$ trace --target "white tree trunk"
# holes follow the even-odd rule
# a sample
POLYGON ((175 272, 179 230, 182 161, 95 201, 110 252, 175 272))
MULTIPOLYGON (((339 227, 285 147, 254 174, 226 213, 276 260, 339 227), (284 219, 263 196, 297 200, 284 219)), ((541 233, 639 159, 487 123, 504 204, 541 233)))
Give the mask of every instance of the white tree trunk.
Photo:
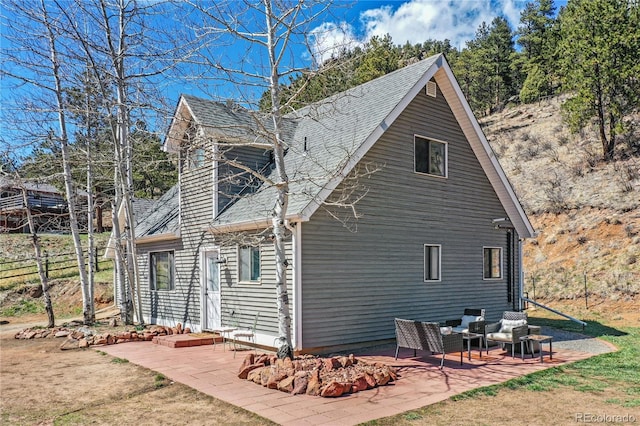
POLYGON ((36 228, 30 208, 26 189, 25 189, 23 185, 22 190, 23 201, 25 208, 33 246, 37 265, 38 273, 40 280, 43 294, 45 309, 47 314, 48 322, 47 328, 53 328, 55 325, 55 318, 49 291, 48 278, 42 260, 42 253, 36 228))
POLYGON ((275 52, 276 45, 275 36, 275 29, 278 22, 273 22, 273 15, 271 0, 264 0, 267 33, 267 44, 270 66, 269 85, 272 107, 273 134, 272 139, 276 176, 277 197, 272 215, 276 269, 276 291, 279 338, 282 345, 286 344, 289 348, 279 355, 293 358, 292 347, 291 327, 290 304, 287 286, 287 265, 285 240, 287 231, 285 223, 289 197, 289 179, 285 169, 284 152, 282 137, 279 82, 280 75, 278 70, 279 64, 275 52))
POLYGON ((69 212, 70 225, 81 284, 83 313, 83 322, 91 325, 93 321, 91 316, 93 300, 90 297, 90 292, 81 240, 79 231, 71 164, 68 146, 68 136, 62 85, 60 73, 60 65, 58 61, 56 38, 53 27, 48 18, 45 0, 41 0, 41 6, 48 37, 51 71, 55 86, 54 92, 56 101, 58 121, 60 134, 57 138, 60 142, 61 153, 63 162, 63 172, 67 201, 69 212))

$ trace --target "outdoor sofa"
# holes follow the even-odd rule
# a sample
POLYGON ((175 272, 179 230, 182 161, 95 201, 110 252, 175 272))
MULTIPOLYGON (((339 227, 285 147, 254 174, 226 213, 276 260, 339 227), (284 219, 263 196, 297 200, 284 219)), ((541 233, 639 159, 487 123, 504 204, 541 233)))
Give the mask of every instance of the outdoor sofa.
POLYGON ((395 318, 395 324, 396 340, 397 346, 395 356, 396 360, 400 348, 408 348, 414 350, 414 356, 416 356, 416 350, 430 351, 432 353, 439 353, 443 355, 440 364, 440 368, 443 368, 445 354, 455 352, 460 352, 460 364, 463 364, 463 357, 464 347, 462 334, 458 333, 443 334, 439 323, 409 320, 395 318))

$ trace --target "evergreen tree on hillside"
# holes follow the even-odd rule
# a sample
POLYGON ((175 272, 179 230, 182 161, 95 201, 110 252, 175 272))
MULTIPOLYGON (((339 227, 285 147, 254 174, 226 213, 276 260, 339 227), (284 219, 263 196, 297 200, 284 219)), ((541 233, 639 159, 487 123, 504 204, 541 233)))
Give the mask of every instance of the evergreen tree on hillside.
POLYGON ((572 0, 559 15, 561 40, 559 46, 559 65, 565 89, 572 92, 572 96, 563 106, 566 118, 572 130, 577 131, 586 125, 591 119, 595 119, 599 139, 602 146, 603 158, 607 161, 613 160, 619 135, 629 130, 632 125, 632 121, 625 121, 625 116, 632 112, 637 111, 640 104, 640 70, 640 3, 626 0, 572 0))
POLYGON ((554 84, 557 74, 554 59, 557 43, 557 34, 554 15, 556 9, 553 0, 538 0, 527 4, 521 14, 520 25, 517 30, 517 43, 523 48, 518 57, 516 66, 520 68, 525 77, 520 94, 520 101, 525 102, 530 102, 553 93, 554 84))
POLYGON ((399 48, 394 46, 390 35, 388 34, 381 38, 377 36, 372 37, 364 49, 361 61, 356 70, 356 76, 355 86, 382 76, 394 71, 399 68, 399 48))
POLYGON ((504 17, 497 17, 492 22, 490 26, 483 22, 476 31, 475 38, 467 43, 466 47, 460 54, 456 63, 452 66, 463 91, 472 108, 476 114, 485 115, 498 108, 502 107, 519 89, 517 85, 518 78, 514 73, 512 64, 515 51, 513 39, 513 33, 504 17))
MULTIPOLYGON (((327 60, 316 69, 309 69, 298 75, 289 78, 289 82, 281 87, 284 102, 291 109, 297 109, 318 101, 389 73, 414 62, 439 53, 444 53, 451 64, 456 61, 459 53, 456 48, 452 46, 449 40, 440 41, 430 40, 416 44, 394 45, 391 36, 387 34, 383 37, 374 36, 371 40, 362 47, 356 47, 350 50, 344 50, 338 55, 327 60)), ((259 104, 261 111, 268 111, 270 107, 269 92, 264 92, 259 104)))

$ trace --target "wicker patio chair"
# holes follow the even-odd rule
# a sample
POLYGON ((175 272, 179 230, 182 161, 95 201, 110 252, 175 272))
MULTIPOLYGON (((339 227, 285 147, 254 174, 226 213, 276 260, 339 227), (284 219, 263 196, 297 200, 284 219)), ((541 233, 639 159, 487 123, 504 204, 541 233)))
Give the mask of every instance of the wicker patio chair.
POLYGON ((524 351, 524 343, 520 338, 529 334, 529 328, 527 322, 528 318, 526 312, 505 311, 502 318, 499 322, 486 325, 485 328, 486 333, 485 340, 488 352, 488 341, 500 343, 504 345, 511 345, 511 355, 515 358, 515 347, 519 342, 521 352, 524 351))
POLYGON ((480 334, 484 337, 486 336, 485 329, 485 309, 481 309, 465 308, 462 318, 453 320, 447 320, 444 325, 452 327, 455 332, 464 332, 480 334))
POLYGON ((463 364, 463 339, 462 335, 458 333, 454 333, 446 335, 442 334, 439 324, 435 323, 424 322, 400 319, 395 318, 395 322, 397 346, 395 356, 397 358, 400 347, 414 349, 414 356, 416 356, 416 350, 430 351, 432 353, 442 353, 440 368, 442 369, 446 353, 456 352, 460 352, 460 363, 463 364))

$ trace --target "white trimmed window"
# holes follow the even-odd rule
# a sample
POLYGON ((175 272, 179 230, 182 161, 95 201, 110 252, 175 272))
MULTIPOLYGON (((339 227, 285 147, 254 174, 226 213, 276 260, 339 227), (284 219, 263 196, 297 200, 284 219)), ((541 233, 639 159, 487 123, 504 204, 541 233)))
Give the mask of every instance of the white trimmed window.
POLYGON ((422 137, 416 135, 414 138, 414 171, 417 173, 422 173, 440 177, 447 177, 447 144, 445 143, 422 137))
POLYGON ((257 246, 240 246, 238 252, 239 264, 238 273, 240 282, 259 282, 261 274, 260 257, 260 248, 257 246))
POLYGON ((502 248, 498 247, 483 247, 483 279, 502 279, 502 248))
POLYGON ((205 165, 206 156, 205 155, 205 149, 202 147, 193 147, 188 150, 187 154, 188 158, 188 169, 194 169, 199 168, 205 165))
POLYGON ((441 277, 441 245, 436 245, 424 244, 424 282, 436 281, 440 281, 441 277))
POLYGON ((170 291, 175 289, 174 276, 174 251, 164 251, 162 252, 152 252, 149 254, 150 276, 150 288, 154 291, 170 291))

